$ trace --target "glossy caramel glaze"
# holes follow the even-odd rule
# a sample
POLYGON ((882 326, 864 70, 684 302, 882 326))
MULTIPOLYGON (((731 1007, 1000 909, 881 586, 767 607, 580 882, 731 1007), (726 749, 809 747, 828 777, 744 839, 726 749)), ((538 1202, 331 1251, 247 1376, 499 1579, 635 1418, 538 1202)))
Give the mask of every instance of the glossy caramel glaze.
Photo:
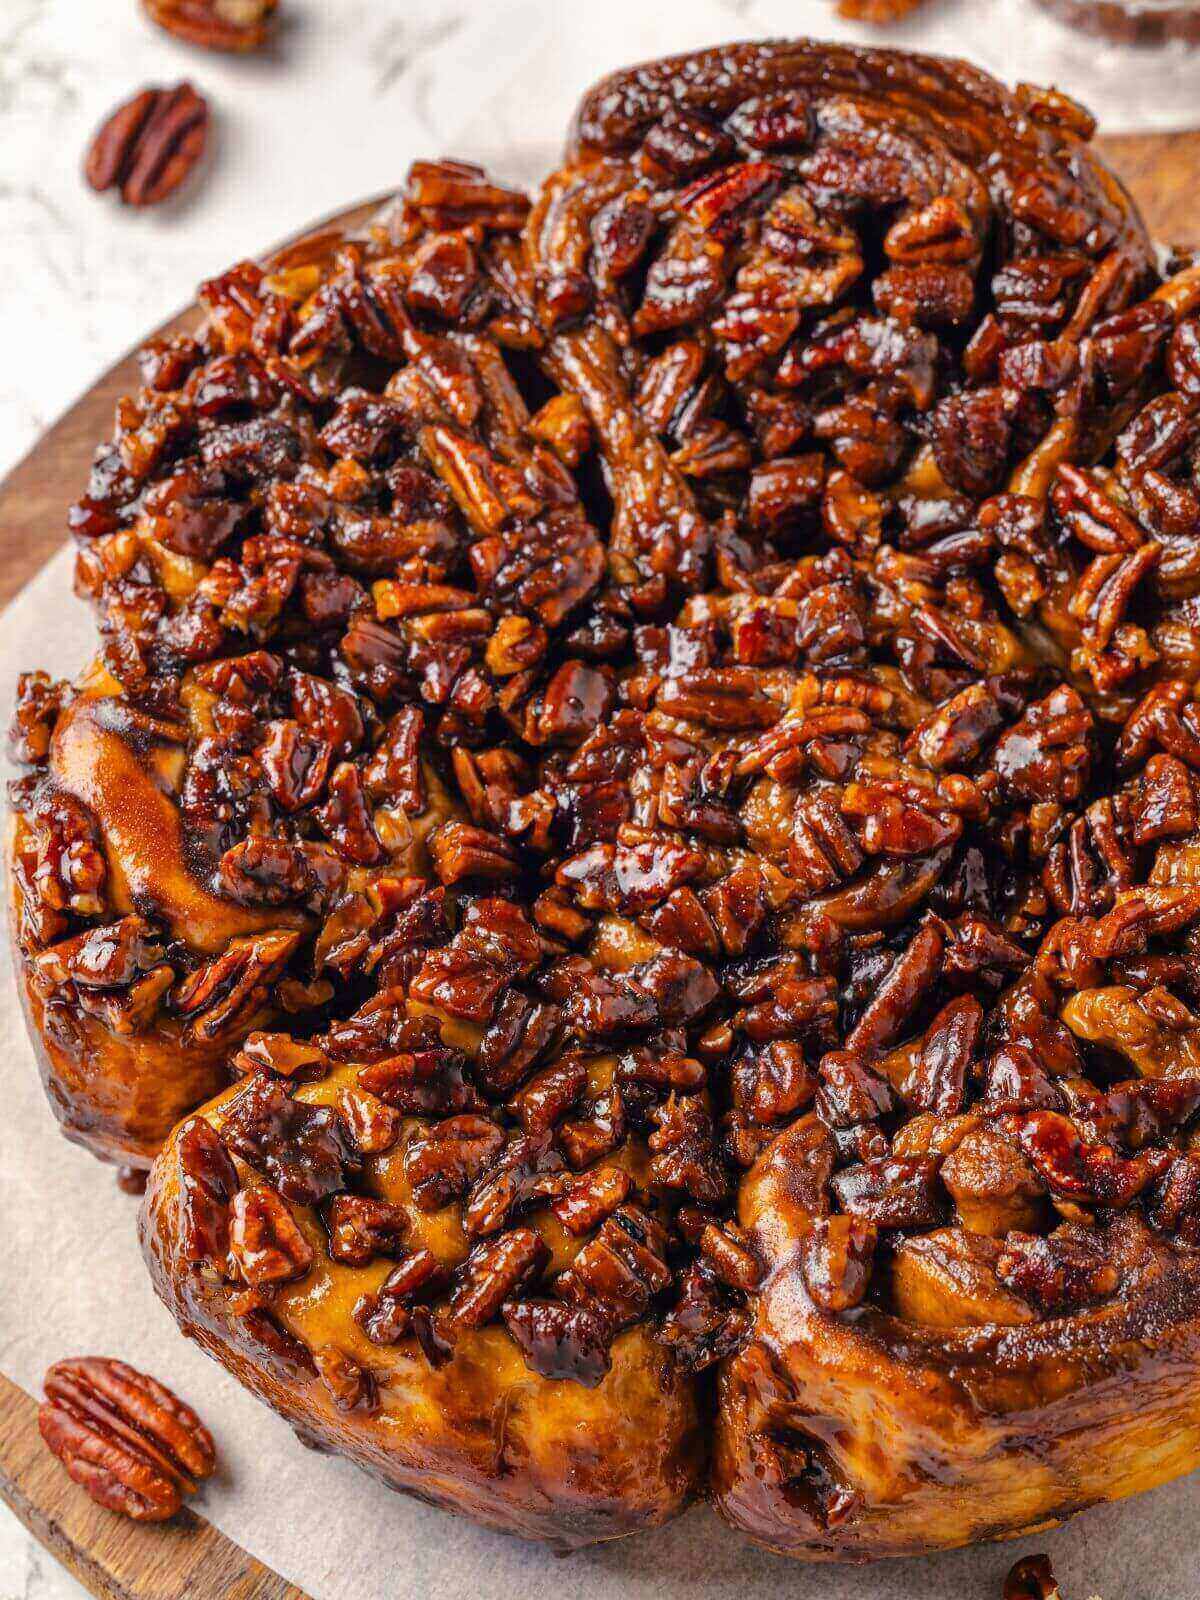
POLYGON ((304 927, 305 917, 289 907, 281 912, 244 906, 213 893, 189 856, 188 841, 175 795, 181 753, 177 742, 157 742, 119 697, 82 694, 56 722, 49 767, 53 788, 85 805, 97 822, 108 867, 113 909, 122 914, 137 913, 160 922, 168 934, 199 954, 216 955, 233 939, 271 927, 304 927))
MULTIPOLYGON (((242 906, 212 893, 189 857, 174 790, 179 767, 179 744, 156 736, 151 720, 133 717, 120 697, 83 691, 56 723, 50 751, 47 804, 59 796, 83 805, 95 822, 113 913, 154 918, 178 943, 197 956, 221 954, 232 940, 268 929, 300 929, 307 919, 289 909, 266 911, 242 906)), ((67 1135, 112 1162, 147 1166, 178 1119, 225 1086, 229 1051, 237 1036, 204 1040, 186 1035, 183 1020, 159 1013, 149 1027, 114 1029, 97 1017, 64 1004, 42 977, 33 955, 18 959, 18 985, 50 1105, 67 1135)), ((26 890, 19 873, 10 872, 10 918, 16 951, 21 952, 26 890)), ((265 997, 245 1014, 245 1031, 270 1019, 273 1009, 265 997)), ((10 862, 17 860, 27 825, 17 816, 10 825, 10 862)))

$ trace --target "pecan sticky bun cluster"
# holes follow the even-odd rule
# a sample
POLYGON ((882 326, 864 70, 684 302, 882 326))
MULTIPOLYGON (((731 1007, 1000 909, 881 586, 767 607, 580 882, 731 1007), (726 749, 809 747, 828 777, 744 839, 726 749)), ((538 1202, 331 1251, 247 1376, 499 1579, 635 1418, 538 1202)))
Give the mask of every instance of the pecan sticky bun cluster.
POLYGON ((24 983, 52 1099, 69 1132, 121 1160, 156 1161, 142 1223, 157 1288, 186 1329, 301 1428, 406 1489, 566 1547, 668 1519, 708 1483, 726 1516, 774 1549, 823 1558, 908 1553, 1026 1529, 1185 1471, 1200 1458, 1200 1077, 1193 1008, 1200 1000, 1195 454, 1200 278, 1186 270, 1163 286, 1131 203, 1089 150, 1090 120, 1072 103, 943 61, 798 43, 715 51, 619 73, 584 99, 565 163, 530 203, 464 166, 416 164, 405 195, 364 238, 235 269, 204 288, 201 332, 154 348, 72 520, 102 650, 77 686, 25 679, 16 725, 32 774, 16 788, 13 859, 24 983))

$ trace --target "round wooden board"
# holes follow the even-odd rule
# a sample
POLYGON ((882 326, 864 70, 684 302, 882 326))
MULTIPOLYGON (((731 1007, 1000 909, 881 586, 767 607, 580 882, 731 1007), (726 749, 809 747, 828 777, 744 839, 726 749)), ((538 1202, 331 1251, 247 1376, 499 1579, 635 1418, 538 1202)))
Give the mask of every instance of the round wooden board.
MULTIPOLYGON (((114 405, 119 397, 139 386, 135 356, 132 352, 107 372, 50 428, 0 485, 0 607, 7 603, 66 539, 66 510, 84 489, 94 448, 111 434, 114 405)), ((1196 194, 1196 178, 1200 170, 1200 130, 1176 134, 1104 136, 1096 141, 1141 206, 1153 237, 1168 245, 1200 247, 1200 202, 1196 194)), ((346 209, 303 233, 361 227, 381 202, 379 197, 346 209)), ((148 335, 171 333, 191 325, 197 314, 193 306, 148 335)))

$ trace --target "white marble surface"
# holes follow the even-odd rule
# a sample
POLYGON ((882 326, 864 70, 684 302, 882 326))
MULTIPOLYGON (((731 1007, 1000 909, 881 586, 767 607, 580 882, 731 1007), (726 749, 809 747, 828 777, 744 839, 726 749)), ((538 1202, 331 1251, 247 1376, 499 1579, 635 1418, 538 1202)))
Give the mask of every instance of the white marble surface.
MULTIPOLYGON (((60 410, 142 334, 187 300, 196 281, 336 208, 397 184, 413 155, 445 153, 486 159, 506 178, 528 180, 553 156, 578 93, 592 78, 625 60, 735 37, 787 32, 856 33, 832 18, 832 0, 611 0, 583 7, 568 0, 283 0, 288 22, 271 54, 244 62, 187 50, 142 22, 134 0, 0 0, 0 373, 0 472, 16 461, 60 410), (169 83, 190 76, 212 101, 216 136, 208 170, 174 202, 150 214, 131 214, 82 186, 78 164, 89 134, 105 111, 146 82, 169 83)), ((1180 125, 1198 99, 1200 64, 1179 55, 1129 61, 1081 50, 1021 0, 933 0, 918 21, 894 32, 895 39, 974 55, 1006 76, 1052 77, 1091 100, 1109 126, 1180 125)), ((66 1600, 84 1593, 0 1508, 0 1600, 66 1600)), ((0 1283, 0 1336, 6 1315, 20 1287, 0 1283)), ((112 1179, 97 1169, 94 1180, 107 1194, 112 1179)))

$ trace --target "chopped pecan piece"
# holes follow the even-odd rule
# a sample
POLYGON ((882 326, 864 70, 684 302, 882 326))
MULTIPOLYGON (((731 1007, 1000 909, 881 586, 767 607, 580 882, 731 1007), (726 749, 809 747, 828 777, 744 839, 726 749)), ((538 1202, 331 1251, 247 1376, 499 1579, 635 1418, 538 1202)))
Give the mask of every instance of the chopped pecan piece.
POLYGON ((237 1173, 223 1141, 207 1120, 197 1115, 181 1128, 177 1146, 179 1171, 179 1229, 182 1253, 188 1264, 205 1263, 222 1272, 227 1264, 230 1239, 230 1203, 240 1187, 237 1173))
POLYGON ((734 1353, 750 1332, 751 1316, 718 1282, 708 1262, 702 1260, 693 1264, 684 1277, 678 1300, 662 1320, 657 1336, 683 1370, 696 1375, 734 1353))
POLYGON ((657 1193, 683 1192, 702 1205, 718 1205, 727 1193, 727 1179, 718 1157, 711 1118, 698 1096, 673 1097, 653 1114, 657 1127, 648 1140, 652 1156, 650 1167, 651 1183, 657 1193))
POLYGON ((319 1377, 339 1410, 347 1413, 359 1410, 374 1411, 378 1409, 377 1387, 372 1375, 344 1352, 333 1347, 319 1347, 313 1351, 313 1357, 319 1377))
POLYGON ((1119 1284, 1119 1272, 1110 1257, 1106 1239, 1097 1231, 1067 1223, 1047 1236, 1033 1236, 1016 1232, 1009 1235, 997 1265, 998 1276, 1008 1287, 1039 1306, 1047 1315, 1059 1315, 1109 1298, 1119 1284))
POLYGON ((438 878, 447 886, 474 879, 490 882, 504 882, 517 877, 517 864, 515 852, 504 840, 485 830, 454 821, 442 825, 429 836, 428 844, 438 878))
POLYGON ((1021 1558, 1012 1566, 1004 1580, 1002 1600, 1062 1600, 1062 1595, 1054 1575, 1049 1557, 1043 1553, 1021 1558))
POLYGON ((881 1156, 847 1168, 833 1177, 831 1187, 842 1208, 853 1217, 884 1227, 900 1228, 936 1226, 943 1219, 944 1203, 938 1183, 938 1162, 934 1158, 881 1156))
POLYGON ((267 1188, 241 1189, 233 1198, 229 1216, 230 1262, 243 1280, 254 1288, 301 1278, 310 1268, 315 1258, 313 1249, 287 1206, 274 1190, 267 1188))
POLYGON ((463 1211, 463 1225, 468 1237, 475 1238, 495 1233, 517 1215, 558 1196, 563 1188, 562 1159, 553 1145, 549 1132, 515 1136, 473 1185, 463 1211))
POLYGON ((407 1216, 402 1208, 373 1197, 341 1193, 333 1196, 324 1212, 329 1238, 329 1254, 335 1260, 350 1266, 365 1266, 377 1255, 395 1255, 401 1250, 407 1229, 407 1216))
POLYGON ((419 1249, 403 1255, 399 1262, 389 1273, 378 1290, 361 1297, 354 1307, 354 1316, 372 1342, 382 1345, 397 1344, 410 1331, 413 1307, 437 1294, 448 1282, 448 1272, 427 1249, 419 1249))
POLYGON ((435 1211, 452 1200, 462 1198, 471 1186, 489 1167, 505 1142, 504 1131, 493 1122, 481 1116, 463 1115, 447 1118, 414 1135, 404 1151, 404 1170, 416 1204, 422 1210, 435 1211))
POLYGON ((346 1186, 347 1173, 357 1171, 362 1160, 339 1113, 333 1107, 309 1105, 293 1097, 282 1080, 255 1075, 230 1103, 223 1126, 223 1136, 230 1149, 250 1165, 265 1173, 284 1198, 309 1205, 346 1186))
POLYGON ((660 1226, 637 1206, 623 1205, 610 1217, 555 1282, 556 1294, 566 1302, 593 1310, 616 1329, 640 1321, 655 1298, 669 1287, 672 1278, 666 1263, 666 1239, 660 1226))
POLYGON ((583 1307, 573 1307, 557 1301, 527 1299, 507 1302, 502 1309, 504 1323, 530 1369, 546 1379, 572 1381, 589 1388, 597 1387, 611 1367, 609 1332, 602 1318, 583 1307))
POLYGON ((536 1232, 525 1228, 517 1228, 476 1247, 461 1269, 450 1299, 449 1317, 452 1325, 458 1328, 478 1328, 495 1319, 508 1298, 539 1276, 549 1258, 548 1248, 536 1232))
POLYGON ((465 1076, 467 1062, 460 1052, 439 1043, 430 1043, 371 1064, 361 1069, 358 1075, 358 1084, 391 1107, 405 1114, 441 1115, 482 1108, 480 1097, 465 1076))
POLYGON ((267 40, 278 0, 142 0, 143 6, 150 18, 164 29, 191 44, 214 50, 243 53, 260 49, 267 40))
POLYGON ((176 1010, 187 1019, 188 1034, 198 1040, 208 1041, 220 1038, 266 1006, 272 982, 279 976, 300 941, 296 932, 281 931, 235 938, 223 953, 200 966, 174 989, 171 999, 176 1010))

